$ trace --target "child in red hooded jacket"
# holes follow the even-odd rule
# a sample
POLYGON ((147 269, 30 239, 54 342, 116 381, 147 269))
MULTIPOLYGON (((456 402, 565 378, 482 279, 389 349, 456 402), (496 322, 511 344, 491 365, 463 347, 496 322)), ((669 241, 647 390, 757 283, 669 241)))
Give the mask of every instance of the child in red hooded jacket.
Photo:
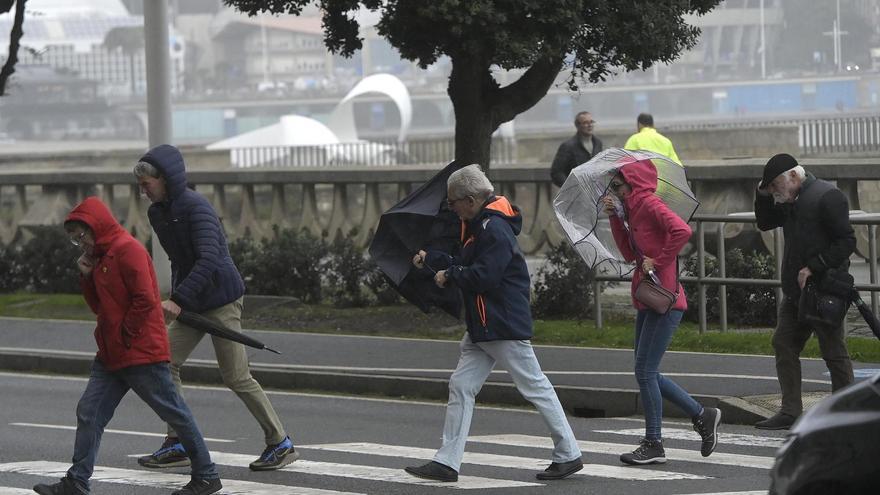
POLYGON ((80 285, 88 305, 97 316, 97 325, 94 334, 98 349, 87 386, 76 408, 77 425, 72 466, 61 481, 52 485, 38 484, 33 490, 42 495, 83 495, 89 493, 89 484, 103 431, 123 397, 131 389, 165 421, 173 425, 192 462, 192 480, 174 495, 203 495, 219 491, 222 485, 203 438, 189 409, 177 392, 169 370, 170 352, 158 286, 150 257, 145 248, 117 222, 107 207, 97 197, 89 197, 71 211, 64 225, 72 243, 79 247, 82 253, 76 262, 80 272, 80 285))

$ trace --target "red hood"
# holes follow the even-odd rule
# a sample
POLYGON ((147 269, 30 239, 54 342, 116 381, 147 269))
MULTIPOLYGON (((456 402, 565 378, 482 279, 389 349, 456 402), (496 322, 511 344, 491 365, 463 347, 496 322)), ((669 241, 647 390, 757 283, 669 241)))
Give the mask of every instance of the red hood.
POLYGON ((67 221, 73 220, 82 222, 89 226, 94 234, 96 243, 95 250, 95 254, 99 256, 104 254, 117 236, 125 231, 104 203, 98 197, 88 197, 73 209, 67 217, 67 221))
POLYGON ((641 160, 623 165, 618 171, 630 186, 632 191, 625 199, 626 208, 631 212, 640 206, 645 199, 652 196, 656 192, 658 176, 656 168, 650 160, 641 160))

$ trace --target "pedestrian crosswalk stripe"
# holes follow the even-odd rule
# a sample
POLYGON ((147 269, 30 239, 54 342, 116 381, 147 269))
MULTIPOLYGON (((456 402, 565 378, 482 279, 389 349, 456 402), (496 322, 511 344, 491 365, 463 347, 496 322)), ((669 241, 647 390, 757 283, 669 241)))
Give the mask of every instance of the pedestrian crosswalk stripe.
MULTIPOLYGON (((783 438, 721 432, 719 435, 719 443, 736 445, 762 447, 779 448, 783 442, 783 438)), ((663 439, 687 440, 700 441, 701 439, 697 433, 691 430, 672 428, 662 428, 662 435, 663 439)), ((644 435, 644 428, 640 429, 633 429, 607 430, 593 430, 597 433, 614 434, 633 436, 637 436, 644 435)))
MULTIPOLYGON (((345 443, 300 446, 299 448, 373 455, 399 457, 405 457, 417 459, 432 459, 435 451, 431 449, 359 442, 345 443)), ((577 475, 640 481, 655 480, 702 479, 710 479, 709 477, 685 473, 662 471, 633 469, 629 467, 594 464, 585 464, 583 469, 577 475)), ((550 464, 549 460, 483 453, 465 452, 463 460, 464 464, 542 471, 550 464)))
MULTIPOLYGON (((91 481, 169 489, 179 489, 191 480, 189 475, 175 474, 163 472, 136 470, 96 466, 91 481)), ((222 479, 223 489, 217 494, 224 495, 364 495, 358 493, 346 492, 245 481, 230 479, 222 479)), ((57 479, 66 475, 70 464, 48 461, 23 462, 0 464, 0 472, 33 475, 57 479)))
MULTIPOLYGON (((12 426, 29 427, 39 428, 56 429, 75 431, 77 426, 32 423, 18 422, 14 422, 8 424, 12 426)), ((126 435, 143 436, 165 438, 167 434, 163 433, 132 431, 112 429, 105 429, 103 433, 109 433, 126 435)), ((208 437, 204 437, 205 442, 231 443, 235 443, 235 440, 208 437)))
MULTIPOLYGON (((774 459, 770 457, 715 452, 709 457, 702 457, 698 451, 670 448, 665 448, 666 458, 675 461, 682 461, 711 464, 717 464, 764 469, 771 469, 774 459)), ((490 435, 469 437, 468 442, 474 442, 539 448, 553 448, 551 438, 517 434, 508 435, 490 435)), ((636 447, 632 445, 586 441, 579 441, 578 444, 582 451, 596 453, 618 455, 622 453, 631 451, 636 447)))
POLYGON ((33 490, 27 489, 18 488, 10 487, 0 487, 0 495, 33 495, 33 490))
POLYGON ((764 490, 758 491, 752 491, 730 492, 719 492, 688 494, 686 495, 768 495, 768 491, 764 490))
MULTIPOLYGON (((534 483, 469 476, 459 476, 458 481, 453 483, 432 481, 415 477, 405 472, 402 468, 398 469, 370 466, 303 460, 301 459, 282 468, 282 470, 306 474, 352 478, 375 481, 390 482, 428 486, 440 486, 449 488, 468 489, 511 488, 537 486, 544 486, 539 483, 534 483)), ((239 467, 247 467, 253 458, 247 455, 211 451, 212 460, 219 465, 239 467)))

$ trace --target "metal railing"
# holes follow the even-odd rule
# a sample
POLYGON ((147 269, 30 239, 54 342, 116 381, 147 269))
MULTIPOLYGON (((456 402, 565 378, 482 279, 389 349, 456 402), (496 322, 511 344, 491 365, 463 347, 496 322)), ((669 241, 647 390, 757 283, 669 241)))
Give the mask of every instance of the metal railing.
MULTIPOLYGON (((780 227, 768 233, 772 236, 772 253, 774 257, 777 278, 773 279, 727 278, 724 227, 728 224, 756 224, 755 213, 724 215, 700 214, 693 216, 691 222, 694 226, 697 262, 697 276, 681 276, 679 281, 697 285, 698 316, 700 333, 705 332, 708 328, 706 287, 715 285, 719 287, 719 319, 720 331, 724 332, 728 330, 727 286, 773 287, 776 291, 777 306, 782 300, 781 277, 783 249, 783 237, 780 227), (707 223, 718 224, 715 230, 717 250, 715 254, 718 265, 718 277, 710 277, 706 275, 706 260, 707 252, 705 245, 707 223)), ((869 283, 855 283, 855 289, 870 292, 872 310, 876 315, 880 306, 880 282, 878 275, 877 227, 880 223, 880 214, 860 213, 851 212, 850 221, 852 225, 862 225, 867 227, 869 283)), ((632 282, 630 277, 600 275, 595 277, 593 282, 594 316, 596 328, 601 329, 603 325, 603 319, 601 305, 601 282, 632 282)))
MULTIPOLYGON (((455 143, 453 138, 399 141, 392 140, 377 140, 319 145, 299 146, 253 146, 230 149, 230 160, 233 166, 239 168, 283 168, 306 167, 415 165, 447 163, 455 157, 455 143)), ((492 140, 491 159, 494 164, 511 164, 517 161, 515 140, 498 138, 492 140)))

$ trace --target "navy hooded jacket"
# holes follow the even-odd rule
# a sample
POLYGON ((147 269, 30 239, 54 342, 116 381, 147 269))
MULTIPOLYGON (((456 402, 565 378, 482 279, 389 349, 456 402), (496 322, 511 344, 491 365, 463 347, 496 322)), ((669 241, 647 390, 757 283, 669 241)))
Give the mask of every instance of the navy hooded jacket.
POLYGON ((448 281, 460 289, 463 297, 467 329, 473 342, 501 340, 525 340, 533 338, 533 329, 530 308, 530 279, 525 259, 516 239, 522 228, 522 217, 518 209, 510 204, 506 197, 492 196, 474 219, 462 223, 461 256, 455 257, 435 251, 428 251, 425 262, 434 271, 445 269, 448 281))
POLYGON ((217 214, 206 198, 187 186, 183 157, 176 147, 165 144, 150 149, 140 160, 149 163, 159 170, 166 182, 166 200, 152 204, 148 211, 149 220, 171 262, 172 278, 172 294, 170 298, 184 310, 200 312, 220 307, 235 301, 244 295, 244 283, 229 253, 225 234, 217 214))

